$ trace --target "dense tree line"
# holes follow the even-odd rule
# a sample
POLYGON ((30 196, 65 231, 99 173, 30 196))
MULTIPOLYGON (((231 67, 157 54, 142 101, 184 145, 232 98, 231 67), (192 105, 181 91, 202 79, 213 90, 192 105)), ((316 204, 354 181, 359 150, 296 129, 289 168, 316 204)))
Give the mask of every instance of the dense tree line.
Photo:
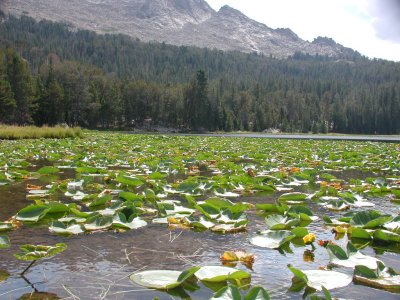
POLYGON ((161 43, 146 43, 121 35, 100 35, 87 31, 76 31, 63 24, 46 21, 37 22, 28 17, 3 17, 0 30, 0 122, 5 123, 51 125, 62 123, 92 128, 127 127, 150 124, 201 130, 250 130, 259 131, 269 128, 278 128, 284 131, 303 132, 382 133, 400 133, 400 64, 382 60, 370 60, 355 54, 351 59, 335 59, 298 53, 288 60, 279 60, 256 54, 247 54, 182 46, 172 46, 161 43))

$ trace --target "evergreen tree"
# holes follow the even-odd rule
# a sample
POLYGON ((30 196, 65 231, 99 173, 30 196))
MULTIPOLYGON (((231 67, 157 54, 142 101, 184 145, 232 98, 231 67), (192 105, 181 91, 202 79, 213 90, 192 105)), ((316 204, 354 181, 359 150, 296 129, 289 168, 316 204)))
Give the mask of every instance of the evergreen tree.
POLYGON ((14 114, 16 107, 16 103, 11 90, 11 87, 8 81, 2 80, 0 78, 0 123, 10 123, 14 118, 14 114))

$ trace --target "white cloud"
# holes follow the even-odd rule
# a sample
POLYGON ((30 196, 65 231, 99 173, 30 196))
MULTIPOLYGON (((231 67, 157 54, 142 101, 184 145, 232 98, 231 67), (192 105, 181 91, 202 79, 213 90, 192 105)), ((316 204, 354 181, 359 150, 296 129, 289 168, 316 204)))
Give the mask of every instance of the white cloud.
POLYGON ((210 5, 217 10, 225 4, 238 9, 248 16, 273 28, 283 27, 291 29, 303 39, 311 41, 318 36, 326 36, 347 47, 353 48, 365 56, 400 61, 400 3, 397 11, 394 3, 400 2, 397 0, 274 0, 207 0, 210 5))

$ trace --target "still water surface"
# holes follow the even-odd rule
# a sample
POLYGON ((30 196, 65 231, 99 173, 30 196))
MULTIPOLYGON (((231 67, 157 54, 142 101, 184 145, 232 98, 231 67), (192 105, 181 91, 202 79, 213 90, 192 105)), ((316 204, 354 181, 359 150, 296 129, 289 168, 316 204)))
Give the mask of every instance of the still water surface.
MULTIPOLYGON (((240 264, 236 267, 246 270, 252 274, 251 285, 261 285, 269 291, 273 299, 300 299, 302 294, 288 292, 291 282, 292 274, 287 267, 289 263, 297 268, 306 270, 317 269, 328 264, 329 260, 325 249, 317 246, 314 261, 307 261, 302 259, 305 248, 291 246, 292 253, 281 254, 276 250, 255 247, 249 243, 249 239, 259 230, 265 229, 263 219, 252 211, 248 214, 249 220, 248 232, 233 234, 221 235, 210 232, 196 232, 180 229, 170 230, 164 225, 151 224, 141 229, 128 231, 124 233, 107 232, 69 237, 62 237, 50 233, 47 227, 39 228, 32 228, 25 226, 8 234, 12 244, 11 248, 0 251, 0 269, 7 270, 11 275, 8 279, 0 284, 0 299, 16 299, 33 291, 48 292, 66 299, 152 299, 156 296, 160 299, 179 299, 179 297, 141 287, 130 282, 129 275, 137 270, 158 269, 183 270, 195 265, 221 265, 219 257, 224 251, 241 249, 256 254, 256 260, 251 270, 240 264), (19 246, 26 244, 53 244, 61 242, 68 244, 68 249, 55 257, 37 262, 23 277, 19 275, 29 263, 17 260, 12 254, 19 252, 19 246)), ((35 181, 0 187, 0 220, 5 220, 32 202, 26 199, 25 183, 39 183, 35 181)), ((348 287, 332 291, 332 296, 349 299, 399 299, 399 295, 363 286, 352 284, 348 287)), ((363 254, 375 256, 396 269, 400 269, 400 255, 392 252, 382 252, 378 254, 372 247, 363 248, 363 254)), ((309 231, 315 233, 318 239, 333 239, 334 237, 324 225, 322 219, 309 225, 309 231)), ((374 202, 382 212, 392 212, 399 209, 387 199, 369 198, 368 200, 374 202)), ((255 203, 274 203, 277 195, 260 195, 239 200, 255 203)), ((206 287, 190 294, 191 299, 209 299, 213 292, 206 287)), ((310 209, 320 216, 330 213, 316 204, 310 204, 310 209)), ((346 244, 346 238, 336 242, 342 246, 346 244)), ((341 272, 353 272, 343 268, 337 268, 341 272)), ((307 187, 302 187, 303 191, 309 191, 307 187)), ((72 174, 64 174, 68 177, 72 174)))

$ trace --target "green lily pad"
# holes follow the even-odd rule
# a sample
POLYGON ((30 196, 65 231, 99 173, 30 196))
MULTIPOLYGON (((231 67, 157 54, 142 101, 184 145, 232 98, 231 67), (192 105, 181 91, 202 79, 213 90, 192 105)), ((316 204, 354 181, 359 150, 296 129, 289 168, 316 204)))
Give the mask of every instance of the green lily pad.
POLYGON ((58 221, 53 221, 55 222, 52 222, 49 228, 50 232, 53 232, 57 234, 66 235, 73 235, 80 234, 84 232, 83 226, 80 224, 73 224, 67 225, 62 222, 58 221))
POLYGON ((77 173, 90 174, 97 174, 99 173, 99 169, 94 167, 85 166, 83 167, 77 167, 76 170, 77 173))
POLYGON ((16 220, 20 221, 33 222, 37 222, 42 218, 44 217, 48 209, 48 205, 34 205, 32 204, 20 210, 16 215, 16 220))
POLYGON ((371 234, 366 230, 362 228, 358 227, 352 227, 351 230, 351 238, 356 238, 360 239, 371 240, 372 238, 371 234))
POLYGON ((6 280, 8 280, 6 279, 10 276, 9 272, 8 272, 5 270, 0 269, 0 282, 2 282, 6 280))
POLYGON ((378 262, 382 262, 380 260, 373 257, 364 255, 355 248, 351 242, 348 242, 346 251, 337 245, 328 245, 326 248, 328 252, 330 258, 330 262, 336 265, 353 268, 358 265, 362 265, 372 269, 376 268, 378 262))
POLYGON ((96 231, 105 230, 111 227, 111 226, 113 222, 113 218, 110 216, 101 216, 97 215, 88 219, 87 223, 83 225, 86 231, 96 231))
POLYGON ((232 268, 220 266, 204 266, 199 269, 195 274, 195 275, 199 280, 209 282, 218 282, 225 281, 229 279, 239 279, 237 280, 243 279, 250 278, 250 274, 244 271, 232 268))
POLYGON ((287 201, 297 201, 302 202, 306 200, 307 198, 307 194, 302 193, 298 192, 293 192, 291 193, 285 193, 279 196, 278 201, 286 202, 287 201))
POLYGON ((241 300, 242 298, 240 291, 238 287, 233 285, 229 285, 225 287, 224 287, 216 292, 210 300, 220 299, 225 300, 241 300))
POLYGON ((376 268, 372 269, 365 266, 356 266, 354 273, 354 280, 356 283, 368 286, 375 288, 386 290, 391 292, 400 293, 400 274, 392 269, 387 267, 381 262, 376 268))
POLYGON ((117 213, 113 218, 112 226, 113 228, 132 229, 137 229, 143 227, 147 225, 147 222, 142 219, 139 217, 135 217, 135 215, 133 215, 127 220, 125 215, 122 213, 117 213))
POLYGON ((289 268, 292 272, 299 280, 304 282, 307 286, 316 290, 321 291, 324 286, 328 290, 347 286, 351 283, 353 278, 350 275, 334 271, 316 270, 301 271, 301 270, 289 266, 289 268))
POLYGON ((9 248, 11 245, 10 241, 8 237, 9 236, 0 236, 0 249, 5 248, 9 248))
POLYGON ((50 166, 46 166, 41 168, 36 172, 42 175, 56 174, 57 173, 60 171, 58 168, 50 166))
POLYGON ((21 253, 15 254, 14 255, 17 259, 25 261, 28 261, 39 260, 39 259, 51 257, 67 249, 67 245, 63 243, 59 243, 53 246, 33 245, 27 244, 20 247, 22 251, 21 253))
POLYGON ((244 300, 270 300, 270 298, 269 294, 264 288, 259 286, 255 286, 244 296, 244 300))
POLYGON ((268 228, 272 230, 282 230, 289 229, 300 224, 301 221, 299 216, 294 216, 270 215, 265 218, 265 222, 268 228))
POLYGON ((135 273, 130 276, 130 280, 135 283, 144 287, 157 289, 162 290, 169 290, 175 288, 179 286, 184 282, 195 274, 199 269, 199 267, 195 267, 187 270, 183 272, 179 271, 169 270, 151 270, 135 273))
POLYGON ((0 223, 0 232, 4 231, 8 231, 13 229, 13 227, 11 223, 1 222, 0 223))
POLYGON ((140 178, 132 176, 124 175, 120 175, 116 177, 116 181, 123 184, 134 187, 142 186, 144 183, 144 181, 140 178))
POLYGON ((268 230, 260 233, 260 235, 251 238, 250 241, 251 244, 261 247, 273 249, 277 249, 279 248, 284 244, 297 236, 290 231, 282 230, 272 231, 274 230, 268 230))
POLYGON ((379 212, 374 210, 368 210, 366 211, 362 211, 357 213, 351 218, 350 223, 353 226, 359 226, 366 229, 371 229, 376 228, 392 220, 393 219, 391 216, 387 215, 383 215, 379 212))
POLYGON ((379 229, 377 230, 375 230, 373 234, 373 239, 376 240, 380 241, 389 242, 400 243, 400 234, 395 233, 387 230, 379 229))

